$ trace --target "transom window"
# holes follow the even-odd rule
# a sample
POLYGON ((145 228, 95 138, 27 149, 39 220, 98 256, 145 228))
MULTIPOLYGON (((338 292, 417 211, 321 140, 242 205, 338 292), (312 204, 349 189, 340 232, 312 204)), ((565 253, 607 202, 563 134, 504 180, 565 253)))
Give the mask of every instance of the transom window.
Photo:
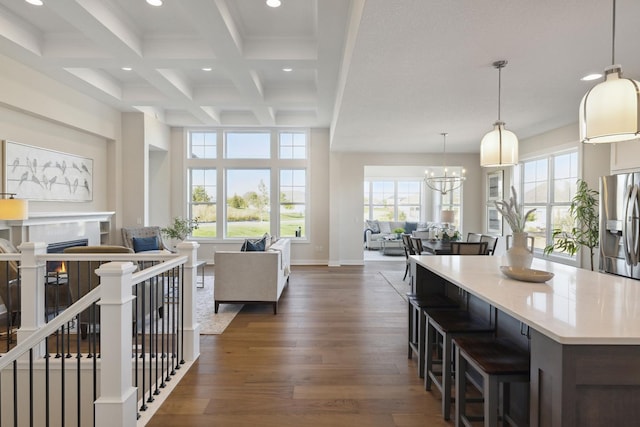
POLYGON ((189 158, 211 159, 215 159, 217 154, 217 134, 214 132, 191 132, 189 135, 189 158))
POLYGON ((232 132, 225 132, 225 147, 226 151, 225 156, 226 159, 271 159, 271 154, 270 144, 271 138, 271 132, 242 132, 234 131, 232 132))
POLYGON ((301 132, 281 132, 279 135, 279 143, 280 159, 302 159, 306 158, 306 135, 301 132))

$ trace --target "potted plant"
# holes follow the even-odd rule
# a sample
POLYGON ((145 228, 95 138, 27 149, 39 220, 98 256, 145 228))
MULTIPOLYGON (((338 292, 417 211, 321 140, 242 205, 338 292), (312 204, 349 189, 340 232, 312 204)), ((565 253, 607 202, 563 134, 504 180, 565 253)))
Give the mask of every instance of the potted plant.
POLYGON ((457 241, 460 239, 460 235, 459 231, 455 230, 447 229, 442 229, 442 240, 446 242, 449 241, 457 241))
POLYGON ((533 258, 533 254, 527 247, 527 242, 528 234, 525 230, 527 220, 534 217, 535 208, 531 209, 525 213, 523 204, 519 204, 517 194, 515 187, 511 186, 511 191, 512 194, 509 200, 500 200, 494 202, 496 208, 507 222, 512 230, 513 236, 513 246, 507 250, 506 255, 510 267, 521 269, 526 269, 530 268, 533 258))
POLYGON ((402 235, 405 231, 405 229, 400 227, 393 229, 393 233, 395 233, 397 238, 401 238, 401 233, 402 235))
POLYGON ((598 246, 599 240, 598 191, 590 189, 584 180, 579 179, 577 182, 577 189, 576 193, 572 199, 569 209, 569 213, 573 221, 573 226, 568 230, 560 228, 553 229, 553 244, 546 246, 544 250, 544 255, 549 255, 556 249, 560 251, 565 252, 573 256, 577 253, 581 246, 588 248, 590 257, 590 265, 592 272, 594 269, 594 260, 595 248, 598 246))
POLYGON ((200 221, 198 217, 191 219, 179 217, 174 217, 173 224, 167 227, 162 228, 161 231, 162 234, 169 239, 181 241, 185 240, 187 236, 191 234, 194 229, 198 229, 199 225, 198 221, 200 221))

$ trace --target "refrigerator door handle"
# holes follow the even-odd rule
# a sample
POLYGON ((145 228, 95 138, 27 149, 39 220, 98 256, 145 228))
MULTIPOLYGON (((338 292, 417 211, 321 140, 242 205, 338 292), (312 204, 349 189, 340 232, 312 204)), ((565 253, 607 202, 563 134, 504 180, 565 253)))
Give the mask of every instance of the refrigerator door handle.
POLYGON ((631 253, 630 252, 633 245, 631 234, 629 229, 631 212, 630 213, 631 203, 631 195, 633 191, 633 185, 629 185, 625 193, 624 208, 624 215, 625 215, 623 223, 623 246, 626 264, 628 265, 632 265, 631 253))
POLYGON ((628 219, 631 227, 631 238, 630 240, 632 243, 630 250, 632 262, 633 267, 637 265, 639 260, 639 237, 638 216, 640 213, 640 207, 638 199, 638 185, 634 185, 633 188, 630 201, 630 215, 628 219))
POLYGON ((629 197, 627 200, 626 218, 625 222, 626 226, 625 235, 625 242, 627 247, 625 251, 629 254, 628 262, 632 267, 638 265, 638 229, 637 224, 638 212, 640 208, 638 204, 638 185, 629 186, 630 192, 629 197))

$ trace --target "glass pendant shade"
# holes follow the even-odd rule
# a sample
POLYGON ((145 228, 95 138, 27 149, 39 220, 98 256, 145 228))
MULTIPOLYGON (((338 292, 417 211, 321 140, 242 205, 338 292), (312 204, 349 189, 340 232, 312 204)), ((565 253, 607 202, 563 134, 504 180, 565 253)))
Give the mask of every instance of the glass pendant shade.
POLYGON ((486 134, 481 140, 480 159, 482 167, 495 167, 516 165, 518 162, 518 140, 516 136, 513 132, 509 131, 504 128, 504 122, 498 121, 494 125, 494 129, 486 134))
POLYGON ((605 81, 595 86, 586 93, 581 102, 579 112, 579 118, 580 140, 584 143, 610 143, 630 140, 640 137, 640 83, 632 79, 622 78, 620 65, 615 65, 605 70, 605 81))

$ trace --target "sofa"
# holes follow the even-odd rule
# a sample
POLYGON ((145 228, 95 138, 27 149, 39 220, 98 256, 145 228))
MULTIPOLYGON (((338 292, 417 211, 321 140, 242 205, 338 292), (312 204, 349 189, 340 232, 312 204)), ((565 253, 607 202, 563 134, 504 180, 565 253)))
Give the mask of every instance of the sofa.
POLYGON ((392 231, 397 228, 404 228, 404 233, 423 238, 427 238, 429 229, 433 227, 442 228, 442 224, 434 222, 384 221, 372 220, 365 220, 364 245, 367 250, 382 249, 382 241, 391 234, 396 234, 392 231))
POLYGON ((269 303, 273 305, 273 312, 277 315, 278 302, 283 291, 289 280, 290 268, 290 239, 283 238, 278 240, 263 251, 216 251, 214 255, 214 310, 217 314, 220 304, 257 303, 269 303))

